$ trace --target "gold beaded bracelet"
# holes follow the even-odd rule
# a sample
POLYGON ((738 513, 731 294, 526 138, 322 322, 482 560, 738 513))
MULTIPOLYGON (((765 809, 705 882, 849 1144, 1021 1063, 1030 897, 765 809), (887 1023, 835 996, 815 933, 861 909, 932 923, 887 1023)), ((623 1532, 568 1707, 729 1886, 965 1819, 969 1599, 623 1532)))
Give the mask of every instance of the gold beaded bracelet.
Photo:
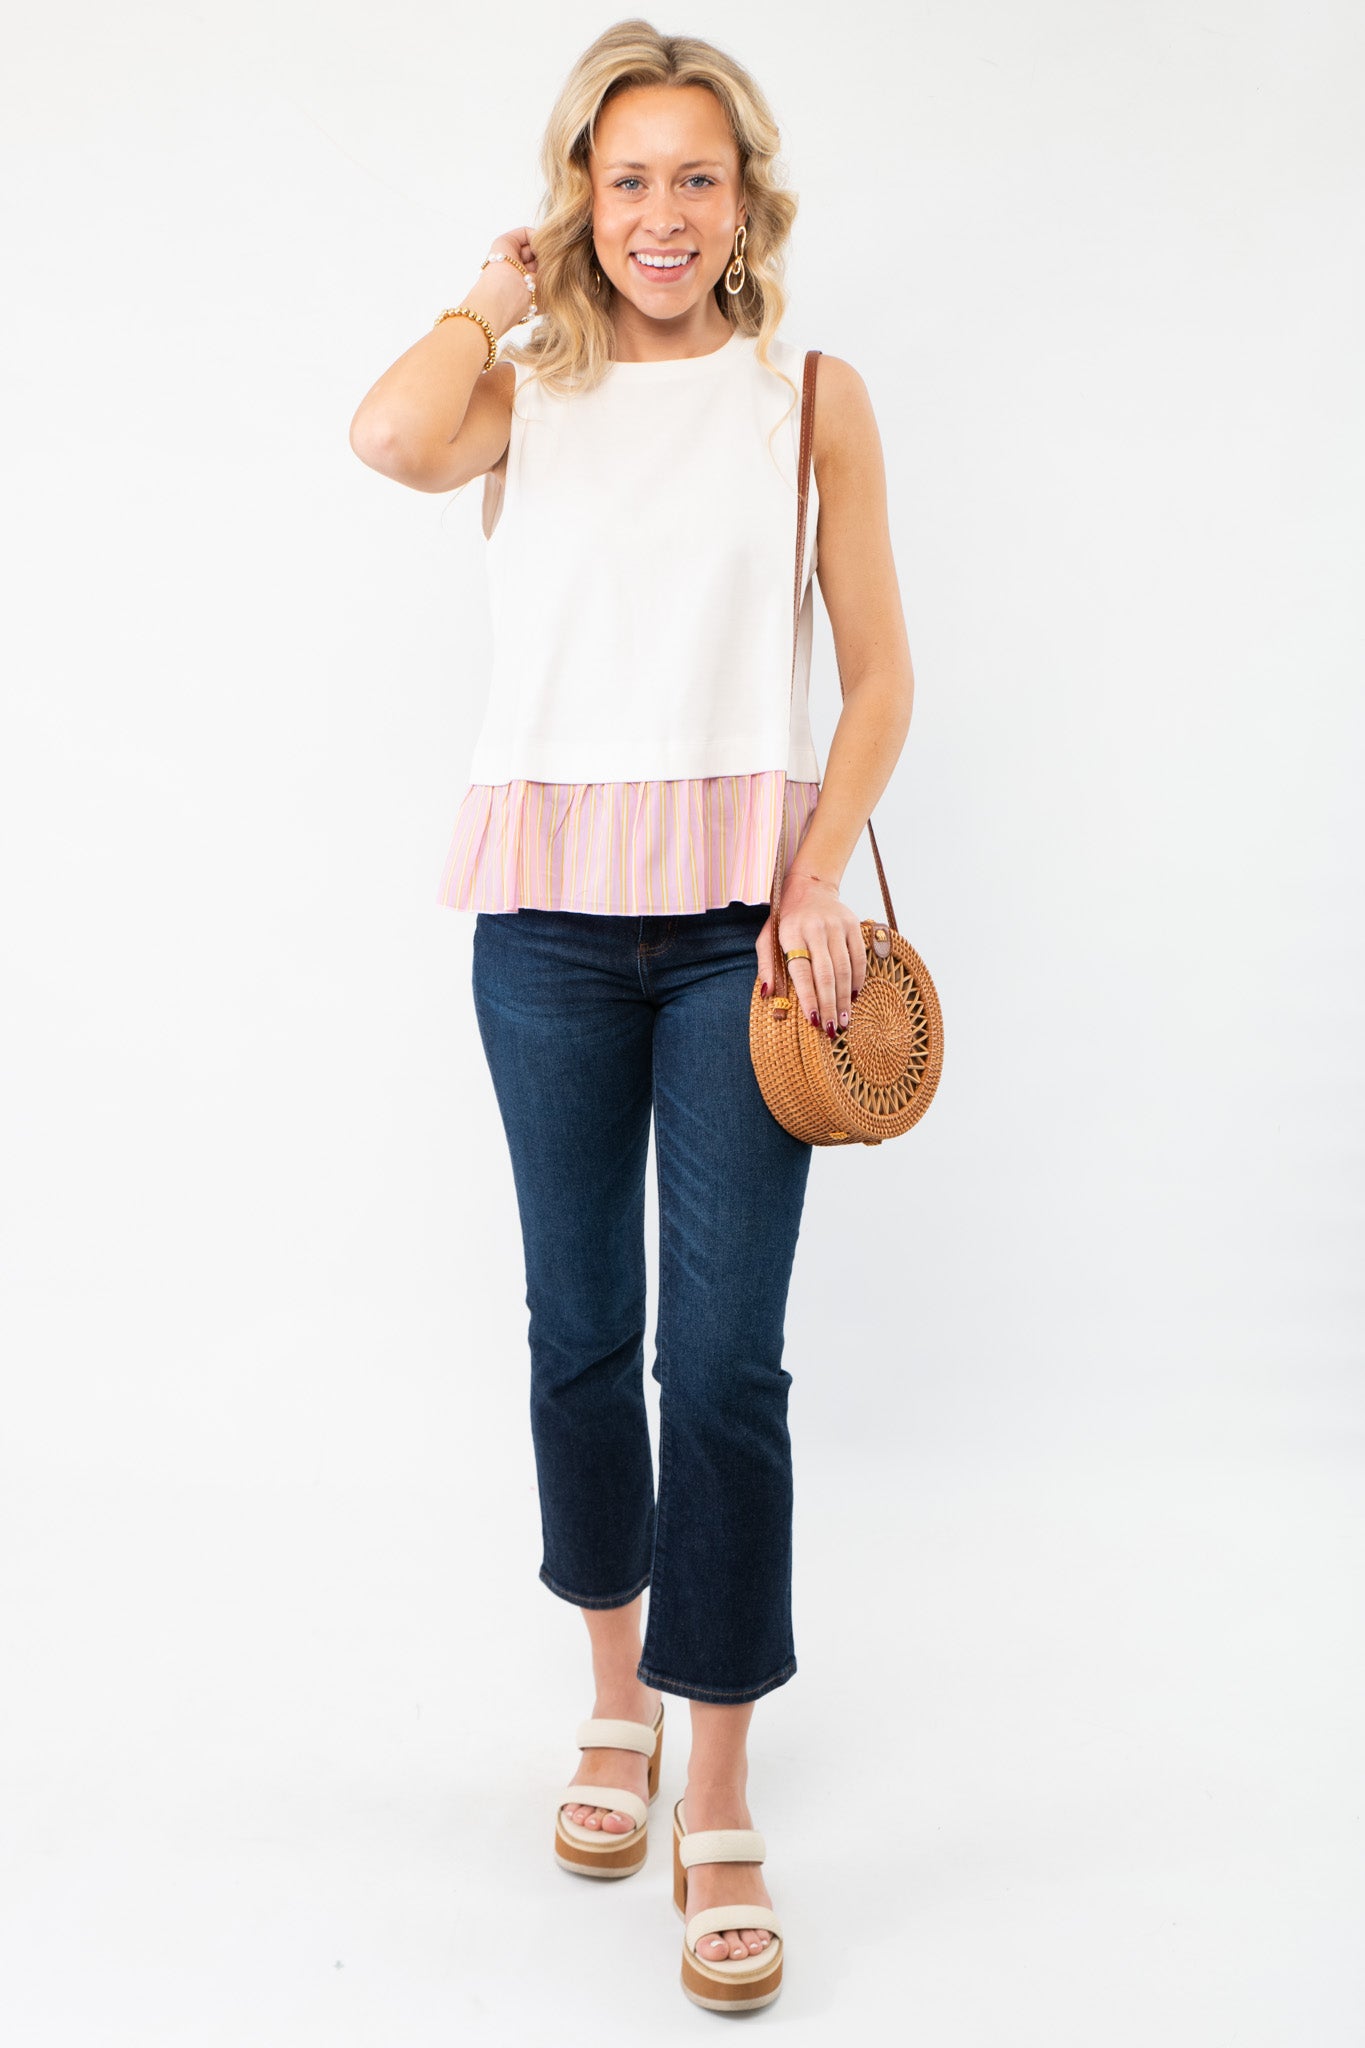
MULTIPOLYGON (((492 368, 498 360, 497 339, 487 320, 467 306, 446 309, 438 315, 433 327, 438 326, 444 319, 461 315, 476 321, 488 336, 489 352, 480 374, 492 368)), ((521 273, 531 300, 530 309, 517 324, 525 324, 539 311, 535 298, 535 283, 525 266, 515 257, 503 252, 496 252, 484 260, 480 267, 485 270, 490 262, 502 260, 510 263, 521 273)))
POLYGON ((484 331, 488 338, 488 356, 479 374, 483 374, 494 366, 498 359, 497 338, 487 320, 467 305, 443 310, 433 324, 433 328, 449 317, 464 316, 476 322, 484 331))

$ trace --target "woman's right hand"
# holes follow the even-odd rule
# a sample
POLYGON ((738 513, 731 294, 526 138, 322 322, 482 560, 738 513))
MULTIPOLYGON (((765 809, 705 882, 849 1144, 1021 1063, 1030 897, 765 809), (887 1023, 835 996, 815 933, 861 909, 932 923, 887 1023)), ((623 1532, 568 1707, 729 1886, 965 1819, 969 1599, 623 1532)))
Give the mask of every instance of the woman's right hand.
MULTIPOLYGON (((505 333, 525 320, 535 300, 527 288, 526 279, 511 261, 487 262, 478 274, 478 285, 483 305, 500 339, 505 333)), ((536 261, 529 228, 522 226, 500 234, 489 245, 488 254, 515 258, 526 268, 533 286, 536 280, 536 261)))

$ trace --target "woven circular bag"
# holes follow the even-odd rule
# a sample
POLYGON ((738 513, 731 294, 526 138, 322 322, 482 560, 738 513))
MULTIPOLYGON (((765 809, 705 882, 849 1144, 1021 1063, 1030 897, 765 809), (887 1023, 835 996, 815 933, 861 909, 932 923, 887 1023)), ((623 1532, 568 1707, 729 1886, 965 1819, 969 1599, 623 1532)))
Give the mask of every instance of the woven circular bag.
POLYGON ((755 1073, 769 1110, 795 1136, 811 1144, 877 1143, 911 1129, 928 1108, 942 1071, 943 1021, 936 991, 922 959, 892 925, 864 919, 861 924, 867 951, 867 977, 849 1011, 849 1024, 833 1036, 811 1025, 796 1002, 779 944, 774 948, 777 985, 767 998, 757 977, 751 1001, 749 1039, 755 1073))
MULTIPOLYGON (((812 1144, 879 1143, 912 1127, 927 1110, 941 1076, 944 1028, 937 992, 923 960, 896 928, 891 899, 870 819, 868 828, 886 919, 861 921, 866 954, 866 978, 849 1012, 849 1023, 833 1037, 811 1025, 797 1005, 781 943, 779 894, 786 867, 787 822, 785 806, 771 889, 774 978, 772 994, 763 996, 761 976, 756 975, 750 1008, 749 1039, 754 1070, 769 1110, 792 1135, 812 1144)), ((794 693, 818 349, 805 357, 800 449, 794 607, 792 689, 794 693)))

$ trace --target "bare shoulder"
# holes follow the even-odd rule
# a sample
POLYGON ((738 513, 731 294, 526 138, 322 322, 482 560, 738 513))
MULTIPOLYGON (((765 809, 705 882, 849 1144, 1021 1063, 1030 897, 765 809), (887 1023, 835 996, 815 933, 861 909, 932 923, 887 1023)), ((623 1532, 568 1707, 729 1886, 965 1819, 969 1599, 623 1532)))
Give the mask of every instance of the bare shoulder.
POLYGON ((812 452, 818 487, 823 490, 827 480, 832 481, 841 474, 856 473, 881 464, 880 438, 869 392, 860 372, 847 360, 821 352, 817 365, 812 452))
POLYGON ((515 389, 516 377, 514 360, 503 357, 485 375, 481 382, 493 390, 500 404, 504 406, 510 416, 511 405, 515 389))

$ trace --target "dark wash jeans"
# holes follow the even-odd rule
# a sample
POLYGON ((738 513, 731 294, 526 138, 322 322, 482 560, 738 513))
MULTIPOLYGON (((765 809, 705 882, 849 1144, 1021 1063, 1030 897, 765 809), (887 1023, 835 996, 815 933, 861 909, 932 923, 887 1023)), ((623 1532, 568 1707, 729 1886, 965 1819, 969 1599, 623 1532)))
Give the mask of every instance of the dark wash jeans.
POLYGON ((632 916, 530 908, 476 915, 472 975, 476 1016, 509 1146, 524 1247, 531 1369, 530 1406, 543 1536, 542 1582, 555 1594, 586 1609, 624 1605, 651 1588, 638 1678, 667 1693, 724 1704, 754 1700, 796 1672, 791 1613, 793 1485, 783 1350, 786 1302, 813 1147, 789 1134, 768 1111, 752 1068, 747 1019, 758 964, 754 945, 770 906, 735 902, 699 913, 632 916), (651 1112, 654 1118, 660 1241, 654 1377, 661 1391, 657 1507, 643 1384, 646 1290, 644 1203, 651 1112))

